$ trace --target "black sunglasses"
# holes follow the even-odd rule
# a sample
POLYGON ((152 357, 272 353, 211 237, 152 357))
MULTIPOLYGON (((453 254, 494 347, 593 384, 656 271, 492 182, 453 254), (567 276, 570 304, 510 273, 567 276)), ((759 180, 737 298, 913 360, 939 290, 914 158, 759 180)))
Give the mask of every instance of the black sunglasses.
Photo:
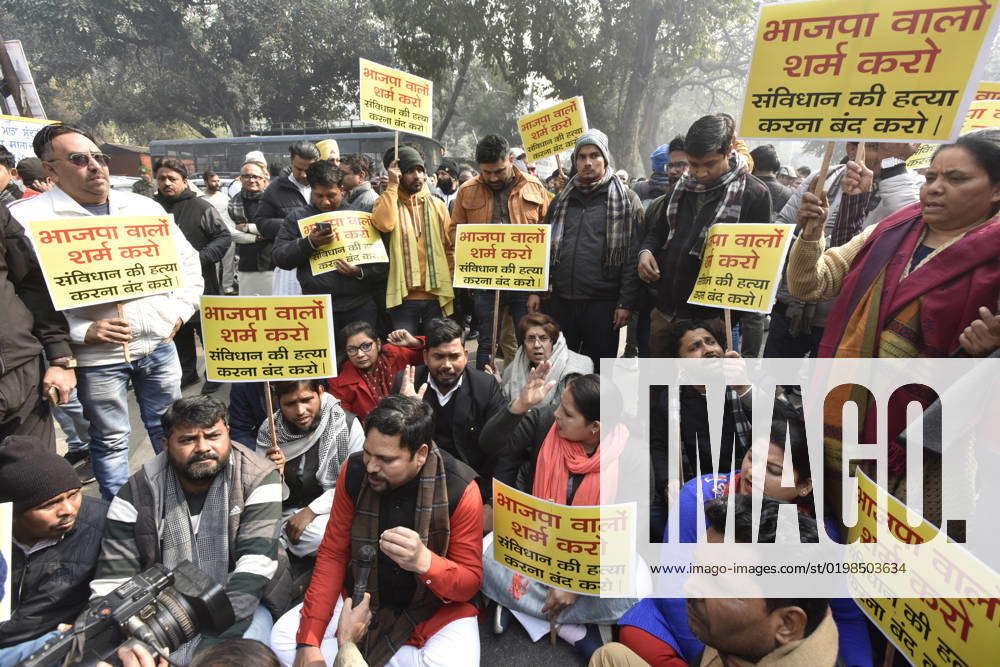
POLYGON ((101 153, 75 152, 70 154, 65 158, 55 158, 45 161, 50 162, 61 160, 69 162, 78 167, 85 167, 89 165, 91 158, 101 166, 108 167, 111 159, 107 154, 101 153))

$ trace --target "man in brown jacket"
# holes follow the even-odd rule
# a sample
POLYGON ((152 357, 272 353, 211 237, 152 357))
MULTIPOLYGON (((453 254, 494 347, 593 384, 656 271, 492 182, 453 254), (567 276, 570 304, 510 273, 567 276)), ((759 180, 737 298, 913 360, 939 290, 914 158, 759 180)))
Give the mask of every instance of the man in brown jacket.
MULTIPOLYGON (((452 213, 453 224, 473 223, 482 224, 542 224, 548 211, 549 198, 544 186, 536 177, 520 171, 509 156, 508 142, 498 135, 487 135, 477 143, 476 159, 479 164, 480 174, 466 182, 459 189, 452 213)), ((477 290, 475 294, 475 309, 481 332, 475 367, 482 370, 489 361, 492 348, 495 344, 492 338, 492 326, 496 293, 491 290, 477 290)), ((504 291, 500 293, 500 308, 508 307, 514 326, 527 312, 528 292, 504 291)))

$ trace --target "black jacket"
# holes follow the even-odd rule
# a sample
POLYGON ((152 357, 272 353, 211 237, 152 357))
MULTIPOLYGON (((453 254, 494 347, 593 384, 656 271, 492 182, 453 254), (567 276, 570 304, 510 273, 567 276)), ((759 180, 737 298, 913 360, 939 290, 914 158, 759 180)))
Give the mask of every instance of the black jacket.
MULTIPOLYGON (((447 447, 438 444, 441 448, 472 468, 480 476, 478 481, 484 502, 492 504, 492 478, 500 449, 486 443, 481 437, 482 428, 493 415, 504 410, 506 403, 499 384, 494 377, 486 373, 467 366, 464 372, 462 384, 448 403, 453 403, 453 417, 451 423, 452 444, 447 447)), ((428 370, 425 365, 415 371, 414 386, 418 388, 427 382, 428 370)), ((392 393, 399 393, 404 371, 400 371, 396 376, 392 389, 392 393)), ((436 395, 432 388, 428 387, 424 400, 436 407, 436 395)))
POLYGON ((7 647, 31 640, 55 629, 59 623, 71 623, 87 604, 90 596, 90 583, 93 578, 99 556, 108 504, 102 499, 84 496, 74 529, 54 545, 27 556, 18 547, 13 548, 13 572, 11 580, 12 615, 10 620, 0 624, 0 647, 7 647))
POLYGON ((782 210, 787 202, 793 194, 793 190, 777 181, 776 176, 769 174, 765 174, 757 177, 768 187, 771 195, 772 209, 772 220, 782 210))
MULTIPOLYGON (((272 271, 274 267, 271 259, 272 241, 259 236, 253 243, 237 243, 238 249, 238 272, 257 272, 272 271)), ((255 224, 260 217, 259 211, 263 203, 263 193, 257 199, 250 199, 243 196, 245 192, 241 190, 231 199, 229 209, 230 217, 234 225, 243 224, 255 224), (233 203, 238 197, 242 206, 242 216, 235 214, 238 209, 234 207, 233 203)))
POLYGON ((315 252, 309 240, 301 236, 298 223, 301 219, 319 214, 320 210, 310 204, 293 210, 286 219, 274 243, 272 258, 277 267, 288 270, 296 269, 303 294, 331 294, 333 312, 343 312, 360 307, 366 301, 375 299, 384 288, 388 273, 388 263, 361 264, 362 276, 357 278, 344 275, 334 270, 313 277, 310 265, 310 258, 315 252))
MULTIPOLYGON (((656 285, 656 308, 666 315, 678 318, 705 319, 722 318, 721 309, 689 305, 687 301, 694 287, 701 265, 700 253, 691 255, 691 250, 703 227, 712 225, 720 200, 726 191, 722 187, 704 193, 698 209, 698 197, 688 192, 682 200, 678 215, 677 228, 671 241, 667 244, 668 230, 666 216, 667 202, 665 196, 653 201, 649 208, 658 207, 657 213, 650 212, 644 238, 639 247, 639 251, 648 250, 653 253, 661 272, 661 278, 656 285)), ((764 183, 751 175, 747 180, 742 199, 741 223, 768 224, 772 219, 770 192, 764 183)))
POLYGON ((167 198, 158 193, 154 199, 162 205, 166 211, 174 216, 174 220, 194 249, 198 251, 204 280, 204 295, 221 295, 221 288, 217 265, 224 257, 231 243, 231 235, 217 209, 208 201, 198 196, 187 188, 183 193, 173 198, 167 198))
POLYGON ((257 218, 253 220, 256 225, 261 236, 272 241, 276 239, 288 216, 293 210, 310 204, 302 195, 299 189, 289 180, 290 176, 282 175, 270 183, 264 192, 261 205, 257 211, 257 218))
MULTIPOLYGON (((565 222, 550 282, 553 293, 562 298, 573 300, 614 300, 620 308, 635 309, 640 284, 637 274, 637 254, 627 250, 625 260, 620 267, 603 267, 606 241, 608 188, 606 184, 588 193, 576 189, 572 190, 565 215, 565 222)), ((632 241, 634 247, 641 228, 642 206, 638 196, 626 187, 625 192, 636 212, 633 222, 632 241)), ((546 222, 551 225, 557 207, 550 204, 546 222)))
POLYGON ((0 246, 0 311, 3 315, 3 325, 0 329, 0 376, 24 364, 35 360, 43 348, 48 359, 71 356, 69 327, 63 314, 55 310, 34 252, 22 226, 10 215, 6 206, 0 203, 0 231, 2 235, 0 246))

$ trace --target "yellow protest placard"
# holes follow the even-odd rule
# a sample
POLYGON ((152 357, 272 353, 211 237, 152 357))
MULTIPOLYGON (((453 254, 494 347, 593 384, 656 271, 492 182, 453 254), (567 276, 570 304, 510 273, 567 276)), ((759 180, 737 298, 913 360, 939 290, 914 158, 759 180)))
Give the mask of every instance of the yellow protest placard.
POLYGON ((790 246, 795 225, 767 224, 716 224, 710 228, 705 245, 701 269, 688 303, 719 308, 768 313, 772 308, 786 255, 790 246))
POLYGON ((980 82, 975 95, 973 101, 988 100, 1000 100, 1000 82, 980 82))
POLYGON ((874 141, 946 141, 958 135, 964 112, 974 93, 996 29, 996 3, 979 0, 810 0, 801 2, 767 3, 761 6, 741 122, 740 137, 764 139, 868 139, 874 141))
POLYGON ((588 128, 586 113, 583 98, 578 96, 571 99, 521 117, 518 122, 519 133, 529 162, 533 162, 574 148, 576 141, 588 128))
POLYGON ((334 337, 330 295, 305 295, 301 296, 202 296, 201 301, 201 318, 208 380, 222 382, 274 381, 333 377, 337 374, 333 345, 334 337))
POLYGON ((548 285, 550 230, 550 225, 538 225, 460 224, 456 228, 455 265, 453 286, 478 289, 545 291, 548 285))
POLYGON ((858 522, 849 530, 849 542, 877 543, 880 563, 905 563, 908 588, 902 589, 889 582, 896 581, 870 567, 868 572, 849 576, 848 585, 864 613, 912 664, 938 666, 996 664, 1000 621, 1000 597, 982 597, 982 590, 1000 590, 997 574, 955 544, 925 545, 933 551, 929 557, 919 558, 903 552, 893 543, 920 544, 938 538, 939 530, 925 520, 915 527, 907 523, 905 505, 885 491, 886 505, 878 504, 879 487, 859 469, 858 474, 858 522), (967 582, 970 597, 932 597, 931 590, 935 581, 967 582), (876 527, 881 519, 893 535, 878 534, 876 527))
POLYGON ((905 166, 910 169, 925 169, 929 167, 931 163, 934 154, 940 146, 939 144, 921 144, 915 153, 907 159, 905 166))
POLYGON ((494 511, 493 558, 499 563, 528 577, 550 586, 585 595, 627 596, 631 590, 635 527, 635 508, 631 503, 599 506, 573 506, 556 504, 531 496, 493 479, 494 511))
POLYGON ((184 285, 172 232, 176 229, 171 215, 159 216, 85 216, 33 222, 27 227, 55 308, 61 310, 88 305, 121 301, 171 291, 184 285))
POLYGON ((14 156, 17 162, 28 157, 36 157, 34 151, 32 142, 35 135, 45 125, 52 124, 56 121, 0 114, 0 144, 4 145, 14 156))
POLYGON ((304 238, 308 236, 317 223, 330 223, 333 230, 333 239, 330 243, 318 247, 310 259, 311 272, 313 276, 336 270, 336 260, 342 260, 353 265, 383 262, 388 262, 388 257, 380 234, 373 224, 371 214, 366 212, 350 211, 334 211, 304 218, 299 221, 300 234, 304 238))
POLYGON ((432 138, 432 81, 361 58, 359 62, 360 74, 360 116, 362 121, 392 129, 432 138))
POLYGON ((982 129, 1000 127, 1000 100, 980 100, 970 104, 963 123, 960 134, 964 135, 970 132, 982 129))

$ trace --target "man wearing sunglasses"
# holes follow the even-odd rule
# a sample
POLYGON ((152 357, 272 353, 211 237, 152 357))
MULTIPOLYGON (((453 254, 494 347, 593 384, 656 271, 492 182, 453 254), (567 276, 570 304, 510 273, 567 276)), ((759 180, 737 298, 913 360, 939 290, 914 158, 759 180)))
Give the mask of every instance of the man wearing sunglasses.
MULTIPOLYGON (((160 451, 164 439, 159 417, 180 395, 181 368, 172 339, 180 327, 194 313, 204 286, 199 257, 176 224, 170 229, 178 255, 184 286, 169 293, 143 297, 122 302, 124 317, 118 317, 116 303, 93 305, 64 311, 70 330, 71 345, 77 364, 78 395, 91 426, 90 448, 94 471, 104 498, 110 501, 129 476, 128 458, 130 427, 127 390, 130 383, 155 452, 160 451), (122 346, 128 344, 130 362, 125 360, 122 346)), ((26 228, 36 223, 61 218, 97 215, 136 216, 165 216, 164 208, 151 199, 131 193, 109 190, 109 157, 99 152, 94 140, 81 130, 68 125, 48 125, 38 132, 33 141, 33 149, 56 185, 51 190, 10 205, 11 215, 26 228)))

